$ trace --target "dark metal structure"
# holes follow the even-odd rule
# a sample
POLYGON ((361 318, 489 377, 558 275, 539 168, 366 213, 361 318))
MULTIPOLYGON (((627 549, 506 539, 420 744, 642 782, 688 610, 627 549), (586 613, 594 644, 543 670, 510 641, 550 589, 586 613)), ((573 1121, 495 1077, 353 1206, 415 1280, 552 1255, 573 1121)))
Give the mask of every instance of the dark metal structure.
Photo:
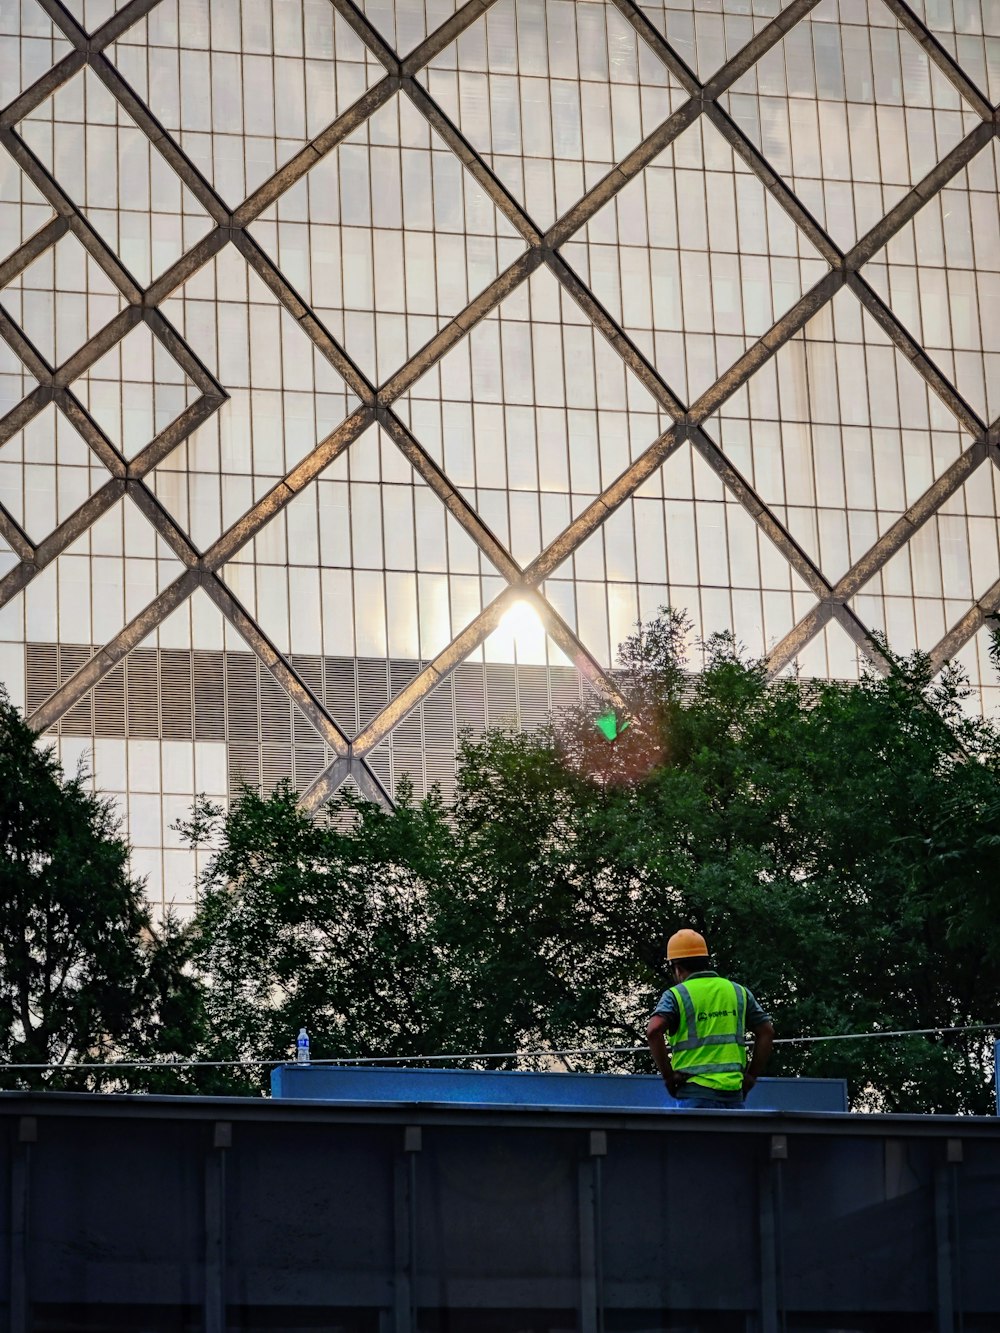
POLYGON ((337 1105, 314 1102, 7 1093, 0 1096, 0 1327, 12 1333, 128 1330, 132 1333, 325 1330, 330 1333, 787 1333, 992 1333, 1000 1324, 995 1258, 1000 1250, 1000 1122, 994 1119, 773 1113, 676 1113, 337 1105))

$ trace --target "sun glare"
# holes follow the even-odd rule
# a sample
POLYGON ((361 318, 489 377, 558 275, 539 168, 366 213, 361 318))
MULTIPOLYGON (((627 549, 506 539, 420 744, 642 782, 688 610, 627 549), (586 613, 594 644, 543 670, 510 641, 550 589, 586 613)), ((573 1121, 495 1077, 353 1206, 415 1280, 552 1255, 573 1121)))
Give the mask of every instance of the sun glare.
POLYGON ((497 636, 503 639, 505 647, 509 647, 512 657, 521 663, 544 663, 546 659, 546 634, 538 614, 532 605, 525 601, 517 601, 504 613, 497 630, 497 636))

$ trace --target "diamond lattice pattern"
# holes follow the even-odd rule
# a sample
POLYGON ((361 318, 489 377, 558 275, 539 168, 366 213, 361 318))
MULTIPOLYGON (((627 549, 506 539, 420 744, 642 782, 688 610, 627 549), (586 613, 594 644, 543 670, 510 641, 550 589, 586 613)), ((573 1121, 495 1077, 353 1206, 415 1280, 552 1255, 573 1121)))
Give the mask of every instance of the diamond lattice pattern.
MULTIPOLYGON (((162 809, 174 809, 212 745, 229 745, 229 772, 265 783, 289 774, 319 801, 349 776, 376 791, 405 769, 420 784, 445 773, 459 723, 509 717, 530 726, 576 671, 599 689, 632 622, 668 602, 688 609, 700 635, 728 629, 774 668, 850 676, 878 640, 966 663, 977 707, 993 704, 986 635, 999 606, 1000 256, 999 33, 994 6, 917 0, 904 13, 884 0, 667 0, 657 4, 602 0, 361 0, 72 0, 66 9, 18 0, 0 10, 0 97, 7 106, 0 155, 0 669, 38 726, 93 736, 98 770, 112 735, 155 737, 162 809), (184 692, 193 758, 168 749, 184 692), (142 680, 164 696, 144 723, 142 680)), ((166 860, 149 869, 153 884, 169 880, 166 860)))

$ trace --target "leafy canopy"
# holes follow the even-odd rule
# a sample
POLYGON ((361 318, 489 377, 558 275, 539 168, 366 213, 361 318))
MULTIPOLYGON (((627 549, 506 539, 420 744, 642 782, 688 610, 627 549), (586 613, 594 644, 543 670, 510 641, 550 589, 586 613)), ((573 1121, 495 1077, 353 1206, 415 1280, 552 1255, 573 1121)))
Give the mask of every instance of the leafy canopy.
POLYGON ((66 779, 51 749, 42 749, 0 686, 0 1063, 26 1066, 0 1076, 0 1086, 67 1088, 128 1086, 172 1090, 188 1085, 185 1077, 172 1070, 109 1072, 92 1068, 74 1072, 68 1066, 126 1059, 160 1059, 192 1051, 200 1036, 200 988, 187 969, 188 946, 180 931, 169 919, 161 932, 154 930, 142 883, 129 873, 129 844, 121 837, 109 802, 88 792, 84 773, 66 779), (57 1067, 50 1070, 27 1068, 48 1063, 57 1067))
MULTIPOLYGON (((615 710, 597 700, 532 735, 492 731, 463 745, 454 800, 447 807, 436 793, 418 802, 404 789, 394 813, 343 793, 324 820, 311 821, 286 787, 265 798, 246 790, 227 815, 202 805, 187 831, 192 841, 219 840, 194 928, 215 1055, 226 1058, 284 1058, 299 1026, 308 1025, 318 1056, 388 1056, 642 1045, 646 1016, 664 985, 662 942, 681 923, 704 930, 722 970, 742 980, 772 1012, 782 1037, 852 1034, 997 1021, 1000 941, 992 919, 1000 825, 1000 735, 995 724, 966 718, 956 671, 932 681, 927 660, 916 655, 889 673, 848 684, 767 678, 762 664, 745 660, 724 635, 703 645, 694 671, 684 616, 666 610, 622 645, 620 679, 632 725, 594 725, 615 710)), ((854 1104, 892 1110, 990 1110, 991 1041, 981 1035, 934 1036, 779 1046, 774 1071, 847 1076, 854 1104)), ((596 1054, 571 1058, 578 1067, 648 1068, 644 1055, 596 1054)), ((248 1073, 239 1087, 256 1087, 263 1074, 248 1073)))

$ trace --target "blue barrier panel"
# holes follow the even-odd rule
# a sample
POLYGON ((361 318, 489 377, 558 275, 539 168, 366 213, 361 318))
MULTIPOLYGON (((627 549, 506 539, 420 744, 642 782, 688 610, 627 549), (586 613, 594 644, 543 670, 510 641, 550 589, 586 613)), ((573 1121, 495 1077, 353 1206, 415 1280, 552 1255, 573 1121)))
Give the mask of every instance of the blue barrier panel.
MULTIPOLYGON (((424 1068, 287 1064, 274 1069, 270 1078, 273 1097, 356 1103, 440 1103, 469 1106, 557 1107, 561 1109, 642 1110, 683 1110, 685 1104, 670 1097, 658 1075, 626 1075, 559 1072, 485 1071, 424 1068)), ((847 1112, 847 1089, 845 1080, 813 1078, 764 1078, 752 1090, 747 1101, 748 1110, 783 1111, 847 1112)))

